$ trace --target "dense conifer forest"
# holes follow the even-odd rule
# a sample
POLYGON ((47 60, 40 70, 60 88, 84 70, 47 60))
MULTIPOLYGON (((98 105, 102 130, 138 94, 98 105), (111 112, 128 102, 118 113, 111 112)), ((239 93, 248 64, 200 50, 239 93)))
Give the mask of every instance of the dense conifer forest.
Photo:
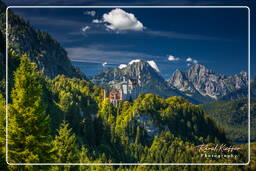
MULTIPOLYGON (((127 101, 121 102, 115 107, 110 103, 108 98, 104 100, 102 88, 95 86, 88 81, 75 78, 68 78, 62 75, 58 76, 53 79, 45 77, 41 72, 36 70, 36 66, 25 54, 20 57, 19 66, 14 73, 14 82, 13 87, 10 93, 11 100, 8 106, 8 161, 11 163, 81 163, 139 163, 171 163, 176 162, 181 163, 240 162, 247 162, 247 145, 240 146, 244 150, 236 152, 239 158, 235 159, 202 158, 196 146, 202 144, 224 143, 230 144, 223 130, 219 129, 214 121, 199 107, 190 103, 181 97, 174 96, 166 99, 160 97, 152 94, 144 94, 132 102, 127 101)), ((79 166, 17 166, 5 165, 4 167, 11 170, 21 168, 30 170, 35 169, 46 168, 50 170, 58 170, 85 169, 115 169, 119 170, 131 168, 129 166, 79 166)), ((0 97, 1 106, 1 135, 5 134, 5 101, 2 94, 0 97)), ((5 161, 5 137, 1 136, 1 161, 5 161)), ((146 166, 131 167, 135 169, 168 169, 168 167, 146 166)), ((211 170, 211 167, 183 166, 183 169, 192 169, 194 168, 211 170)), ((169 168, 177 168, 177 166, 173 167, 169 166, 169 168)), ((232 169, 237 167, 226 167, 232 169)))
MULTIPOLYGON (((8 50, 9 61, 8 66, 8 102, 6 102, 5 67, 5 6, 0 0, 0 110, 0 170, 139 170, 231 170, 247 170, 252 171, 256 169, 255 157, 256 143, 251 143, 251 163, 246 166, 156 166, 152 165, 118 166, 107 165, 101 166, 93 165, 38 166, 28 165, 24 166, 6 165, 6 103, 8 103, 8 163, 15 163, 141 163, 248 163, 248 144, 234 144, 234 141, 245 140, 246 131, 240 131, 232 125, 233 121, 220 123, 222 119, 228 119, 228 115, 224 117, 218 116, 216 107, 223 110, 239 106, 239 110, 232 112, 233 116, 241 116, 240 120, 233 122, 238 123, 242 120, 242 127, 245 123, 245 115, 246 107, 245 100, 238 101, 224 103, 218 102, 201 106, 192 104, 181 96, 173 96, 165 98, 152 94, 141 94, 138 98, 128 101, 119 101, 117 106, 112 105, 109 98, 104 99, 104 88, 95 85, 82 73, 71 65, 66 53, 57 41, 53 40, 49 34, 34 29, 26 22, 11 12, 10 17, 12 28, 13 39, 8 50), (198 146, 203 144, 211 146, 218 144, 235 145, 241 150, 231 152, 238 158, 216 157, 205 157, 201 154, 215 155, 212 151, 201 152, 198 146), (52 61, 45 64, 45 59, 52 61), (238 136, 235 132, 239 132, 238 136)), ((223 152, 222 155, 230 155, 230 152, 223 152)))

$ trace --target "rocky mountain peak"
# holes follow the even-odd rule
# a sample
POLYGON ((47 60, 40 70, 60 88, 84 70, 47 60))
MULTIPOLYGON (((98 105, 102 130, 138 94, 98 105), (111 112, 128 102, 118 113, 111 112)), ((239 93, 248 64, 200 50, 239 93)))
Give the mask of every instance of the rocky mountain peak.
POLYGON ((178 85, 183 85, 183 82, 187 80, 187 78, 186 74, 179 69, 176 69, 174 73, 173 72, 171 79, 170 77, 170 81, 171 81, 173 85, 180 86, 178 85))
POLYGON ((231 76, 219 75, 205 66, 201 64, 195 64, 189 68, 188 72, 183 72, 179 70, 176 70, 170 79, 170 83, 175 87, 181 91, 185 91, 190 93, 191 94, 195 93, 196 92, 202 96, 207 97, 209 97, 213 99, 217 99, 224 96, 229 93, 236 90, 247 86, 247 82, 248 78, 247 73, 243 71, 238 74, 233 75, 231 76))
POLYGON ((178 89, 183 92, 194 92, 193 87, 189 81, 187 75, 188 74, 184 72, 179 69, 175 69, 177 70, 172 74, 172 76, 168 82, 172 85, 178 89))
MULTIPOLYGON (((130 66, 137 67, 141 69, 142 70, 146 68, 147 69, 151 68, 158 72, 160 72, 160 71, 157 65, 154 60, 147 61, 140 59, 135 59, 137 60, 133 60, 128 63, 128 65, 125 65, 129 67, 130 66)), ((126 64, 122 64, 120 65, 124 65, 126 64)), ((126 67, 121 67, 124 68, 126 67)))
POLYGON ((126 67, 112 68, 100 73, 98 73, 92 78, 92 82, 97 85, 99 85, 104 87, 108 87, 113 83, 117 84, 122 82, 124 77, 127 79, 137 80, 139 86, 138 90, 140 94, 143 93, 151 93, 159 95, 163 97, 168 97, 174 95, 182 95, 174 88, 169 86, 168 84, 160 74, 158 71, 158 67, 154 61, 147 61, 139 59, 140 60, 133 60, 126 65, 127 64, 122 64, 126 67))
POLYGON ((193 65, 189 68, 188 73, 189 76, 197 74, 198 75, 203 75, 214 74, 214 73, 213 71, 209 69, 205 66, 201 64, 195 64, 193 65))
POLYGON ((238 74, 241 75, 243 77, 248 78, 248 73, 244 71, 242 71, 238 74))
POLYGON ((142 70, 148 67, 150 67, 150 66, 145 60, 139 59, 141 60, 133 60, 129 62, 128 67, 136 67, 142 70))
POLYGON ((181 69, 176 69, 174 73, 172 74, 172 78, 175 78, 180 77, 178 78, 184 77, 182 78, 186 77, 185 73, 180 70, 181 69))

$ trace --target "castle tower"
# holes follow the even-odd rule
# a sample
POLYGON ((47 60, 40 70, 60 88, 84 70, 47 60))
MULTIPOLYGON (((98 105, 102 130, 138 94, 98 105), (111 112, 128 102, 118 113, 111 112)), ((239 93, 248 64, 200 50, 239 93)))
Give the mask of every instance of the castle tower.
POLYGON ((106 99, 107 95, 106 89, 104 89, 104 101, 106 99))

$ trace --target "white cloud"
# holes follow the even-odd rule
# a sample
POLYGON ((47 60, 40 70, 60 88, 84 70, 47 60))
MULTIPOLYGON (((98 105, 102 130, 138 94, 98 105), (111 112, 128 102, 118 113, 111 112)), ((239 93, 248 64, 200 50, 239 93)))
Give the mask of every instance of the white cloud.
POLYGON ((188 62, 192 62, 193 59, 190 57, 185 60, 188 62))
POLYGON ((198 62, 198 60, 194 59, 193 59, 190 57, 186 59, 186 61, 192 63, 197 64, 198 62))
POLYGON ((126 67, 128 66, 125 64, 120 64, 118 68, 121 69, 125 68, 126 67))
POLYGON ((196 64, 199 62, 197 60, 193 60, 193 63, 196 64))
POLYGON ((96 15, 96 11, 92 10, 93 11, 85 11, 84 14, 87 15, 94 17, 96 15))
POLYGON ((180 58, 176 58, 172 55, 169 55, 168 58, 169 61, 176 61, 180 60, 180 58))
POLYGON ((136 18, 134 14, 130 13, 127 12, 119 8, 115 8, 117 9, 114 9, 108 13, 103 14, 102 20, 98 20, 98 19, 93 20, 93 23, 100 23, 104 22, 107 29, 117 31, 117 32, 122 31, 132 30, 133 31, 141 31, 145 28, 141 22, 136 18))
POLYGON ((76 47, 66 48, 69 58, 73 61, 90 62, 101 63, 101 64, 107 60, 105 59, 108 59, 108 63, 114 64, 118 64, 122 63, 125 64, 134 59, 138 58, 138 56, 142 58, 143 59, 147 60, 157 57, 150 54, 133 51, 115 50, 113 50, 111 46, 103 45, 105 46, 98 46, 95 44, 85 47, 80 46, 76 47))
POLYGON ((95 19, 91 22, 96 23, 103 23, 103 21, 101 20, 95 19))
POLYGON ((148 64, 154 69, 159 72, 160 72, 160 71, 156 63, 152 60, 151 61, 147 61, 148 64))
POLYGON ((88 31, 91 27, 90 26, 86 26, 82 28, 83 33, 84 32, 88 31))

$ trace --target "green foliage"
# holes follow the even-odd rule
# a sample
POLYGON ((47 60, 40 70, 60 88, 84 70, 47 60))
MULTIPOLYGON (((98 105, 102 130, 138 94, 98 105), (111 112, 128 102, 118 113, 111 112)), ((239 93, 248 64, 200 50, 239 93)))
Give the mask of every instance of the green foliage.
POLYGON ((6 138, 5 123, 6 119, 5 114, 6 114, 5 112, 6 110, 5 105, 5 101, 1 93, 0 94, 0 136, 1 134, 0 139, 0 162, 3 168, 5 169, 7 168, 5 157, 5 150, 6 138))
POLYGON ((74 78, 66 78, 65 76, 61 75, 52 80, 47 80, 48 84, 47 86, 50 92, 51 99, 48 99, 49 107, 49 112, 53 120, 52 125, 53 131, 58 127, 62 120, 66 120, 70 125, 74 132, 77 134, 79 142, 82 144, 89 144, 91 145, 95 143, 93 117, 97 115, 98 107, 97 101, 101 100, 100 94, 102 89, 95 88, 91 83, 87 81, 74 78))
POLYGON ((4 85, 5 72, 6 68, 5 63, 5 40, 1 32, 0 30, 0 92, 2 92, 3 94, 5 86, 4 85))
POLYGON ((8 150, 9 154, 8 158, 9 162, 14 163, 23 163, 48 162, 52 160, 49 155, 50 151, 50 144, 51 140, 49 122, 49 116, 45 112, 46 108, 43 99, 42 78, 39 72, 36 71, 36 67, 34 63, 31 63, 26 55, 21 56, 21 62, 19 67, 15 73, 15 81, 14 88, 11 94, 12 99, 12 103, 9 107, 8 119, 9 123, 8 128, 8 150))
MULTIPOLYGON (((132 102, 127 101, 121 102, 115 108, 110 102, 108 98, 104 100, 102 98, 103 93, 102 88, 94 86, 88 81, 74 78, 68 78, 62 75, 58 76, 53 79, 43 77, 40 72, 36 71, 35 64, 30 62, 25 55, 21 59, 20 65, 14 75, 15 77, 14 88, 11 94, 12 103, 9 108, 10 114, 9 123, 10 135, 9 148, 10 160, 17 162, 42 162, 71 163, 75 162, 88 163, 135 162, 158 162, 162 163, 183 162, 230 162, 236 160, 222 159, 204 159, 199 157, 200 155, 196 149, 196 145, 203 143, 218 143, 222 142, 226 143, 225 134, 218 127, 212 119, 207 115, 203 111, 199 106, 193 105, 181 97, 171 97, 167 99, 151 94, 146 94, 142 95, 132 102), (157 130, 152 137, 149 130, 157 130), (51 142, 51 135, 55 135, 55 139, 51 142), (49 122, 51 126, 51 134, 49 127, 49 122), (50 119, 46 114, 50 114, 50 119)), ((76 169, 85 170, 95 170, 132 169, 136 170, 145 169, 161 170, 165 168, 156 166, 144 167, 140 166, 131 168, 126 167, 98 166, 54 166, 46 169, 55 170, 71 170, 76 169)), ((0 130, 4 133, 4 120, 2 120, 0 130)), ((3 108, 4 100, 0 98, 1 105, 3 108)), ((195 169, 192 167, 183 167, 184 170, 188 169, 195 169)), ((239 153, 240 156, 246 156, 246 153, 239 153)), ((1 149, 1 154, 4 154, 4 149, 1 149)), ((34 169, 34 167, 28 167, 25 169, 34 169)), ((4 143, 3 138, 0 143, 4 143)), ((15 169, 15 167, 10 167, 10 169, 15 169)))
POLYGON ((52 150, 54 154, 54 161, 57 163, 69 163, 76 162, 77 158, 76 154, 78 149, 77 145, 76 144, 76 137, 74 133, 72 133, 72 129, 70 128, 68 123, 64 121, 60 126, 60 128, 58 131, 58 135, 56 136, 55 137, 52 143, 53 144, 53 148, 52 150))
MULTIPOLYGON (((53 147, 52 151, 53 155, 53 159, 54 163, 75 163, 78 161, 78 157, 77 155, 78 151, 78 147, 76 143, 76 138, 75 134, 72 133, 72 129, 70 128, 68 123, 64 121, 63 124, 62 122, 58 131, 58 135, 56 136, 55 137, 52 143, 53 147)), ((70 170, 75 168, 76 167, 66 166, 62 166, 64 167, 60 167, 64 170, 70 170)), ((54 170, 58 168, 54 167, 51 169, 54 170)))
MULTIPOLYGON (((217 141, 220 142, 225 142, 226 140, 225 135, 222 130, 218 129, 216 125, 208 116, 204 114, 200 107, 193 105, 187 101, 183 98, 174 96, 167 99, 166 100, 151 94, 141 95, 138 99, 136 99, 132 105, 127 102, 123 103, 123 106, 127 109, 122 111, 117 115, 115 128, 117 136, 119 135, 124 144, 132 139, 128 137, 134 137, 143 131, 138 132, 137 128, 138 124, 138 120, 136 120, 134 116, 141 117, 145 115, 152 119, 145 122, 148 126, 152 125, 159 128, 160 132, 165 130, 169 130, 172 133, 181 138, 185 141, 189 141, 197 144, 217 141)), ((141 139, 150 140, 150 136, 149 138, 146 132, 141 139)), ((145 128, 141 128, 141 124, 139 129, 145 130, 145 128)))
MULTIPOLYGON (((207 104, 201 105, 201 106, 207 114, 216 121, 218 127, 223 128, 226 133, 228 139, 234 142, 247 142, 248 140, 248 102, 247 98, 242 98, 244 99, 238 99, 226 102, 227 101, 220 101, 214 102, 207 104)), ((254 141, 256 140, 256 99, 252 97, 251 102, 251 140, 254 141)))
MULTIPOLYGON (((10 12, 10 38, 9 61, 9 86, 11 94, 9 108, 9 162, 46 162, 67 163, 71 162, 90 163, 127 163, 160 162, 164 163, 185 162, 200 162, 204 163, 215 162, 246 162, 248 149, 246 145, 240 145, 243 151, 238 153, 240 159, 205 159, 200 157, 196 145, 203 143, 210 144, 226 142, 225 135, 219 126, 222 120, 217 120, 217 124, 198 106, 191 104, 183 98, 174 96, 167 99, 151 94, 145 94, 132 101, 120 102, 115 108, 108 99, 103 100, 103 91, 101 87, 95 86, 71 66, 64 49, 46 33, 32 29, 30 25, 19 17, 10 12), (44 65, 45 73, 49 78, 42 75, 36 68, 36 64, 30 62, 28 58, 40 64, 44 61, 48 61, 48 65, 44 65), (55 137, 52 142, 51 135, 55 137), (67 76, 80 78, 68 78, 67 76), (25 53, 29 55, 20 55, 25 53)), ((140 170, 243 170, 255 170, 255 142, 252 147, 253 164, 245 167, 231 166, 220 167, 200 166, 93 166, 69 166, 37 167, 28 166, 24 167, 8 166, 3 169, 18 170, 140 170)), ((229 125, 241 122, 242 129, 245 123, 245 113, 248 107, 243 103, 237 102, 230 106, 216 105, 227 113, 231 111, 234 118, 228 115, 218 117, 224 120, 229 118, 226 130, 239 131, 229 125)), ((0 92, 0 135, 5 135, 5 102, 0 92)), ((0 91, 4 94, 5 63, 0 61, 0 91)), ((5 161, 5 137, 0 136, 0 160, 5 161)), ((6 17, 0 1, 0 22, 1 32, 6 28, 3 24, 6 17)), ((4 42, 0 33, 0 44, 4 42)), ((0 52, 4 54, 4 50, 0 45, 0 52)), ((251 105, 254 111, 255 105, 251 105)), ((210 110, 216 110, 209 107, 210 110)))
MULTIPOLYGON (((90 154, 88 150, 88 149, 83 146, 81 149, 81 152, 79 154, 79 162, 81 163, 85 163, 89 164, 89 163, 93 164, 100 163, 111 163, 111 161, 108 161, 105 156, 106 155, 102 155, 98 158, 93 158, 93 154, 90 154)), ((89 165, 81 165, 79 168, 80 171, 86 170, 95 171, 99 171, 112 170, 114 169, 113 166, 105 166, 89 165)))

